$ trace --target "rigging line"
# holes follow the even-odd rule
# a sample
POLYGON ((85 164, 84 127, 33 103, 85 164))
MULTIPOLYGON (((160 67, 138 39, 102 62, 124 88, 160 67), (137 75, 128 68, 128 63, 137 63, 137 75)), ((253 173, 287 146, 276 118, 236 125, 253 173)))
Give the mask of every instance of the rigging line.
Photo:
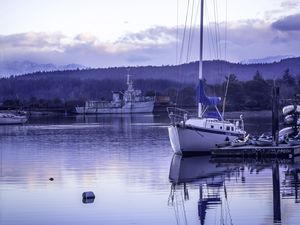
POLYGON ((222 117, 224 118, 225 111, 226 101, 228 90, 230 79, 230 73, 229 76, 228 75, 226 86, 225 93, 223 101, 222 117))
POLYGON ((173 206, 174 211, 176 222, 176 224, 179 225, 178 217, 176 211, 174 204, 173 206))
POLYGON ((224 52, 225 50, 224 55, 224 59, 226 62, 227 58, 227 30, 228 14, 228 0, 225 0, 225 33, 224 31, 225 35, 225 44, 224 49, 225 47, 224 52))
POLYGON ((222 58, 221 45, 220 41, 221 41, 220 31, 219 22, 219 18, 218 11, 219 13, 218 6, 218 0, 214 0, 214 5, 215 21, 215 29, 216 35, 215 33, 216 37, 216 44, 218 48, 218 58, 216 59, 220 60, 222 58))
MULTIPOLYGON (((219 23, 219 17, 218 0, 214 0, 214 8, 215 26, 216 43, 217 49, 217 59, 219 62, 218 61, 217 72, 218 70, 216 78, 215 76, 215 81, 219 80, 222 70, 222 65, 220 61, 222 57, 222 55, 221 50, 222 52, 221 43, 221 39, 219 23)), ((214 92, 216 95, 216 86, 214 86, 214 92)))
POLYGON ((224 74, 227 75, 229 73, 228 77, 228 81, 226 86, 225 93, 223 108, 223 119, 224 117, 225 109, 227 93, 228 91, 228 84, 230 77, 230 71, 229 66, 227 62, 227 33, 228 29, 227 25, 228 21, 228 0, 225 0, 225 27, 224 36, 225 41, 224 46, 224 52, 225 70, 224 74))
POLYGON ((177 224, 181 224, 180 218, 178 205, 178 201, 177 194, 175 196, 175 200, 176 204, 175 202, 176 210, 177 214, 176 212, 177 215, 177 224))
POLYGON ((219 41, 220 51, 220 59, 222 59, 222 50, 221 39, 222 37, 221 38, 220 24, 221 26, 219 16, 220 16, 219 13, 219 5, 218 0, 217 1, 217 5, 216 3, 217 11, 217 28, 219 41))
MULTIPOLYGON (((220 59, 218 60, 222 60, 222 51, 221 36, 220 27, 219 12, 219 7, 218 0, 215 1, 217 1, 216 5, 216 9, 217 15, 216 14, 217 20, 217 26, 218 38, 218 42, 220 51, 219 53, 220 59)), ((223 63, 219 62, 221 63, 219 67, 219 76, 221 75, 224 70, 223 69, 223 63)))
MULTIPOLYGON (((216 8, 216 0, 213 0, 213 8, 214 24, 214 40, 213 44, 215 44, 216 48, 216 60, 220 59, 219 58, 219 49, 218 40, 217 23, 217 18, 216 13, 217 15, 216 8)), ((219 69, 218 60, 217 63, 217 74, 219 74, 219 69)), ((219 76, 216 76, 214 77, 215 83, 217 83, 218 77, 219 76)), ((215 95, 216 89, 215 91, 215 86, 214 87, 213 85, 212 90, 215 95)))
POLYGON ((206 32, 206 33, 208 40, 208 44, 209 48, 210 58, 214 58, 213 57, 215 50, 213 43, 212 36, 213 38, 212 32, 210 20, 209 15, 208 7, 206 1, 205 3, 205 11, 208 13, 205 13, 207 21, 208 21, 208 25, 207 26, 208 32, 206 32))
POLYGON ((178 41, 179 39, 179 0, 177 0, 177 11, 176 26, 176 55, 175 62, 177 66, 178 64, 178 51, 179 45, 178 47, 179 43, 178 41))
POLYGON ((217 29, 218 43, 220 52, 219 53, 220 59, 222 58, 222 54, 221 41, 220 26, 219 13, 218 0, 216 0, 216 15, 217 29))
POLYGON ((184 219, 186 225, 188 224, 187 221, 186 212, 185 207, 184 200, 182 192, 181 193, 181 197, 183 209, 183 213, 184 219))
POLYGON ((180 64, 182 61, 182 59, 184 48, 186 36, 187 23, 188 19, 190 4, 190 0, 188 0, 187 7, 186 16, 185 18, 185 22, 183 34, 183 38, 181 48, 179 62, 180 64))
POLYGON ((216 10, 216 0, 213 0, 213 4, 214 18, 214 31, 215 39, 214 39, 216 46, 216 59, 219 59, 219 49, 218 42, 217 29, 217 25, 216 10))
MULTIPOLYGON (((184 48, 186 33, 187 23, 189 11, 190 5, 190 0, 188 0, 187 4, 186 13, 184 28, 183 32, 183 36, 182 40, 180 53, 179 60, 178 64, 180 64, 182 61, 183 52, 184 48)), ((179 95, 179 88, 180 90, 183 86, 183 84, 184 76, 179 76, 181 77, 181 81, 179 87, 177 88, 176 103, 176 104, 178 103, 179 95)), ((182 65, 178 65, 179 72, 179 74, 181 73, 181 69, 182 65)))
POLYGON ((192 31, 193 27, 192 29, 193 20, 194 6, 194 1, 196 0, 192 0, 191 16, 189 28, 189 32, 187 46, 186 62, 188 62, 190 53, 191 39, 192 31))
MULTIPOLYGON (((194 18, 194 22, 191 36, 191 44, 190 48, 192 49, 193 44, 194 42, 193 43, 195 29, 197 24, 197 19, 200 7, 200 0, 199 0, 196 8, 196 13, 194 18)), ((191 55, 191 52, 190 53, 191 55)))

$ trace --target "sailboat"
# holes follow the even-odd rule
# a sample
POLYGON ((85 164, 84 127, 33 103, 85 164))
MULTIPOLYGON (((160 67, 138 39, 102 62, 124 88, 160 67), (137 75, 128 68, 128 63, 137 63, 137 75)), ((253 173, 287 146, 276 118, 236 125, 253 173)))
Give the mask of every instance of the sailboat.
POLYGON ((210 149, 214 148, 218 144, 234 140, 238 137, 244 137, 246 133, 244 130, 244 123, 242 118, 231 120, 224 120, 224 114, 220 113, 217 106, 222 99, 218 97, 207 97, 204 90, 203 73, 203 16, 204 0, 201 0, 200 9, 200 38, 199 71, 199 83, 197 91, 198 103, 198 117, 191 117, 187 111, 176 108, 169 108, 168 112, 171 123, 168 128, 169 138, 173 149, 176 154, 206 154, 210 153, 210 149), (209 117, 205 115, 209 107, 213 107, 218 114, 218 118, 209 117))

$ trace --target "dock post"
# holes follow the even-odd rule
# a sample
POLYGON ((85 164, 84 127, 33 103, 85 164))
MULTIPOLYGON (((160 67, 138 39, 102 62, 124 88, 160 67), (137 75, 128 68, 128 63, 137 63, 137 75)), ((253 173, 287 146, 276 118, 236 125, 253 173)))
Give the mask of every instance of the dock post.
POLYGON ((280 181, 279 170, 279 166, 277 162, 273 164, 272 168, 272 172, 273 190, 273 216, 274 222, 280 222, 281 220, 281 210, 280 193, 280 181))
POLYGON ((278 114, 279 104, 279 87, 276 87, 274 84, 273 88, 272 101, 272 136, 273 146, 278 146, 279 138, 279 118, 278 114))

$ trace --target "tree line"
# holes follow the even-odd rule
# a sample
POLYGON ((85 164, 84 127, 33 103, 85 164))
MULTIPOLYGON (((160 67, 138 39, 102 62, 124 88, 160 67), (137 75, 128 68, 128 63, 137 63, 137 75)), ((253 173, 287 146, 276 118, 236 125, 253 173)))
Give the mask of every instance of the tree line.
MULTIPOLYGON (((107 79, 102 80, 90 79, 81 79, 69 77, 44 77, 37 79, 24 79, 17 77, 4 78, 0 79, 0 102, 2 102, 2 108, 26 108, 31 107, 35 108, 56 107, 72 107, 78 105, 83 105, 86 100, 112 100, 112 91, 118 91, 127 89, 125 77, 119 80, 107 79)), ((262 74, 258 71, 254 74, 252 79, 247 81, 240 81, 234 74, 230 74, 223 83, 215 84, 210 84, 206 83, 205 88, 207 95, 224 97, 227 80, 229 78, 226 106, 226 110, 263 110, 271 108, 272 88, 274 84, 280 86, 280 95, 281 99, 287 99, 291 98, 300 91, 300 79, 292 74, 287 68, 279 78, 269 79, 264 79, 262 74)), ((172 102, 179 106, 186 107, 192 107, 196 106, 196 93, 197 85, 194 83, 188 83, 174 81, 163 79, 134 79, 134 88, 141 89, 146 96, 159 96, 157 95, 169 96, 172 102)))

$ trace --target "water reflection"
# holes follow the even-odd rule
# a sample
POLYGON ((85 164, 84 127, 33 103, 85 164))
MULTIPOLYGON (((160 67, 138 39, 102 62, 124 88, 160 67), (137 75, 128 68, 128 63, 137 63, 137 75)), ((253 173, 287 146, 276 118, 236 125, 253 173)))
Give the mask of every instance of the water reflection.
POLYGON ((290 200, 294 198, 294 203, 299 203, 298 196, 300 165, 297 161, 299 159, 263 159, 259 160, 255 159, 196 157, 185 157, 174 155, 171 162, 169 174, 169 178, 171 185, 171 189, 168 201, 168 205, 174 208, 174 214, 178 224, 187 224, 190 216, 187 216, 186 206, 191 199, 189 193, 189 189, 198 189, 197 203, 197 214, 200 224, 212 224, 217 219, 222 224, 268 224, 273 223, 296 224, 299 217, 286 209, 294 209, 297 205, 292 205, 290 200), (253 206, 257 207, 260 211, 253 211, 253 206))
MULTIPOLYGON (((179 206, 177 205, 182 205, 184 211, 184 201, 178 202, 178 199, 182 200, 177 195, 177 188, 183 188, 184 200, 189 200, 188 188, 187 184, 197 185, 199 188, 198 211, 198 215, 201 225, 205 224, 206 211, 214 208, 218 205, 222 204, 221 196, 220 192, 224 190, 225 194, 226 192, 225 179, 225 174, 230 174, 238 169, 236 166, 228 165, 223 164, 223 165, 211 162, 209 156, 193 157, 183 157, 178 155, 174 155, 171 163, 169 177, 171 184, 171 192, 169 197, 168 204, 172 206, 177 210, 175 214, 177 222, 178 224, 182 219, 180 217, 179 206)), ((224 197, 227 199, 226 193, 224 197)), ((185 221, 186 219, 184 214, 185 221)))
POLYGON ((299 213, 300 207, 298 195, 300 165, 296 160, 279 160, 235 159, 200 157, 183 158, 179 156, 173 156, 166 127, 169 122, 168 117, 142 115, 102 116, 75 116, 44 118, 32 118, 29 123, 23 126, 0 126, 0 225, 35 225, 70 224, 74 225, 87 224, 91 225, 102 224, 144 224, 148 225, 157 224, 171 225, 178 224, 237 224, 241 225, 256 224, 272 224, 274 219, 273 206, 273 167, 277 162, 280 181, 280 207, 282 224, 299 224, 300 217, 299 213), (84 191, 93 191, 98 198, 91 204, 83 204, 81 196, 84 191), (53 181, 48 180, 53 177, 53 181))

